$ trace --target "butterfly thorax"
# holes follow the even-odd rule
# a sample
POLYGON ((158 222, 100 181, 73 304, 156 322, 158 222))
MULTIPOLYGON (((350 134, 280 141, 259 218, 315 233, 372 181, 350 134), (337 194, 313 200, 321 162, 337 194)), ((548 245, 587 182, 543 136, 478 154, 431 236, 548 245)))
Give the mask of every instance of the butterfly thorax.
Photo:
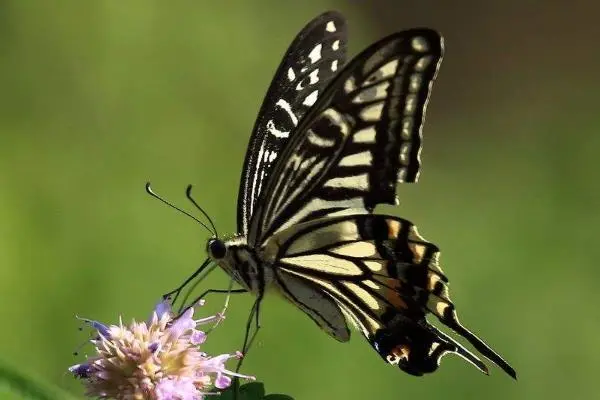
POLYGON ((216 263, 238 283, 247 290, 256 294, 263 293, 273 280, 273 274, 268 261, 254 248, 248 245, 246 235, 238 235, 226 240, 214 239, 210 239, 207 245, 207 249, 210 256, 213 260, 216 263))

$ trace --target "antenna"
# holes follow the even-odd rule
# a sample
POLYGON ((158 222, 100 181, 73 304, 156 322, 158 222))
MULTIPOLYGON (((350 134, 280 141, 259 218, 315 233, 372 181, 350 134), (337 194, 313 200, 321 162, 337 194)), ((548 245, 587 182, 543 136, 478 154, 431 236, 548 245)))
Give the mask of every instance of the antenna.
POLYGON ((203 210, 193 198, 191 195, 192 186, 191 184, 187 186, 186 192, 186 196, 201 213, 206 217, 213 229, 216 237, 218 238, 218 235, 216 227, 209 215, 203 210))
MULTIPOLYGON (((197 270, 183 282, 180 286, 173 290, 163 295, 163 299, 168 300, 174 305, 181 292, 186 286, 206 269, 211 263, 211 259, 207 258, 197 270), (174 294, 175 295, 172 299, 171 296, 174 294)), ((196 284, 194 284, 190 290, 194 289, 196 284)), ((189 291, 187 296, 186 294, 186 300, 189 295, 189 291)), ((203 278, 196 281, 198 282, 202 280, 203 278)))
MULTIPOLYGON (((168 206, 174 209, 191 218, 200 224, 212 234, 217 235, 216 230, 209 217, 210 222, 213 227, 214 231, 210 229, 207 225, 189 213, 182 209, 169 202, 157 194, 152 190, 150 182, 147 182, 145 187, 148 194, 157 199, 168 206)), ((206 214, 200 209, 205 216, 206 214)))

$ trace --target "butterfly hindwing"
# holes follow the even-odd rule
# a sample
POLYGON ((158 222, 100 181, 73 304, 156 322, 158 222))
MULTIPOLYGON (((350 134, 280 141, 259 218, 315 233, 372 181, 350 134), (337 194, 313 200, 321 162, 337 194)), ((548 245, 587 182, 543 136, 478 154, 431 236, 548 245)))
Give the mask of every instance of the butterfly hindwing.
POLYGON ((342 16, 336 12, 326 12, 312 20, 296 37, 288 49, 274 77, 263 102, 250 139, 243 170, 238 198, 238 233, 247 234, 249 222, 260 194, 277 158, 301 119, 315 102, 331 79, 345 64, 347 36, 346 24, 342 16))
POLYGON ((289 294, 292 279, 302 283, 303 287, 287 297, 309 315, 321 327, 339 340, 333 332, 343 332, 344 326, 330 326, 342 323, 339 318, 326 320, 328 327, 313 316, 331 314, 331 298, 346 317, 355 324, 380 355, 389 362, 414 375, 432 372, 438 367, 441 357, 449 352, 457 354, 487 373, 487 368, 483 362, 459 343, 430 324, 425 316, 432 313, 444 324, 466 339, 485 356, 514 376, 514 370, 480 339, 460 324, 448 292, 447 279, 438 265, 439 251, 435 245, 422 238, 413 224, 402 218, 380 215, 361 214, 321 218, 300 224, 281 232, 267 241, 266 248, 272 243, 278 243, 278 254, 274 255, 276 282, 285 295, 289 294), (321 309, 316 297, 328 299, 327 307, 321 309))
POLYGON ((298 126, 295 133, 280 156, 261 196, 260 207, 255 208, 248 237, 250 243, 258 242, 272 234, 301 222, 317 218, 343 209, 356 208, 371 212, 378 203, 396 203, 396 183, 401 182, 415 182, 420 168, 421 131, 424 115, 432 84, 441 61, 443 50, 442 38, 437 32, 427 29, 413 29, 392 35, 371 46, 348 64, 335 78, 298 126))
POLYGON ((323 330, 338 341, 345 342, 349 340, 350 336, 350 332, 345 321, 345 316, 333 298, 326 292, 322 291, 320 286, 316 283, 298 276, 282 271, 278 272, 277 284, 282 294, 293 304, 303 311, 323 330))

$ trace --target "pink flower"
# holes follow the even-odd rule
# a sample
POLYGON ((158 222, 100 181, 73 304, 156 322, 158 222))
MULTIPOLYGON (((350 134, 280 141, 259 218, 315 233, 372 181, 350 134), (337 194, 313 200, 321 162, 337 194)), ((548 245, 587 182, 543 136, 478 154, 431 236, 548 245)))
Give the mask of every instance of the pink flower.
POLYGON ((95 348, 96 355, 87 359, 84 363, 74 365, 68 369, 76 378, 80 378, 84 383, 87 395, 103 399, 178 400, 200 400, 213 388, 221 389, 228 388, 233 376, 254 380, 252 376, 238 374, 226 369, 225 362, 232 358, 241 358, 241 353, 219 355, 212 357, 199 350, 199 345, 205 342, 207 336, 205 332, 196 329, 197 325, 220 321, 224 316, 218 315, 198 320, 193 319, 194 308, 190 307, 178 317, 174 317, 167 302, 162 302, 157 305, 149 322, 133 322, 127 327, 120 320, 119 325, 107 326, 96 321, 86 320, 97 332, 98 336, 91 341, 95 348))

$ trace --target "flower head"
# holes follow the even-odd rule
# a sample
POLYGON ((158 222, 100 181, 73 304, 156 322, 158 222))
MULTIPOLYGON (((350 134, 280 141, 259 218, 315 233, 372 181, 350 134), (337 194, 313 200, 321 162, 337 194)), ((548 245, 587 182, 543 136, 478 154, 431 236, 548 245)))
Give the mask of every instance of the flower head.
POLYGON ((201 400, 212 388, 223 389, 229 386, 233 376, 250 379, 255 377, 238 374, 225 368, 225 363, 228 359, 241 357, 241 353, 219 355, 212 358, 198 348, 206 339, 206 333, 196 329, 197 325, 220 321, 222 314, 198 320, 193 319, 194 308, 190 307, 178 317, 174 317, 167 302, 162 302, 157 305, 149 322, 133 322, 127 326, 120 321, 118 325, 105 325, 99 322, 85 319, 97 332, 97 336, 91 341, 97 353, 83 363, 74 365, 68 369, 75 377, 83 380, 87 390, 87 395, 103 399, 166 400, 201 400))

